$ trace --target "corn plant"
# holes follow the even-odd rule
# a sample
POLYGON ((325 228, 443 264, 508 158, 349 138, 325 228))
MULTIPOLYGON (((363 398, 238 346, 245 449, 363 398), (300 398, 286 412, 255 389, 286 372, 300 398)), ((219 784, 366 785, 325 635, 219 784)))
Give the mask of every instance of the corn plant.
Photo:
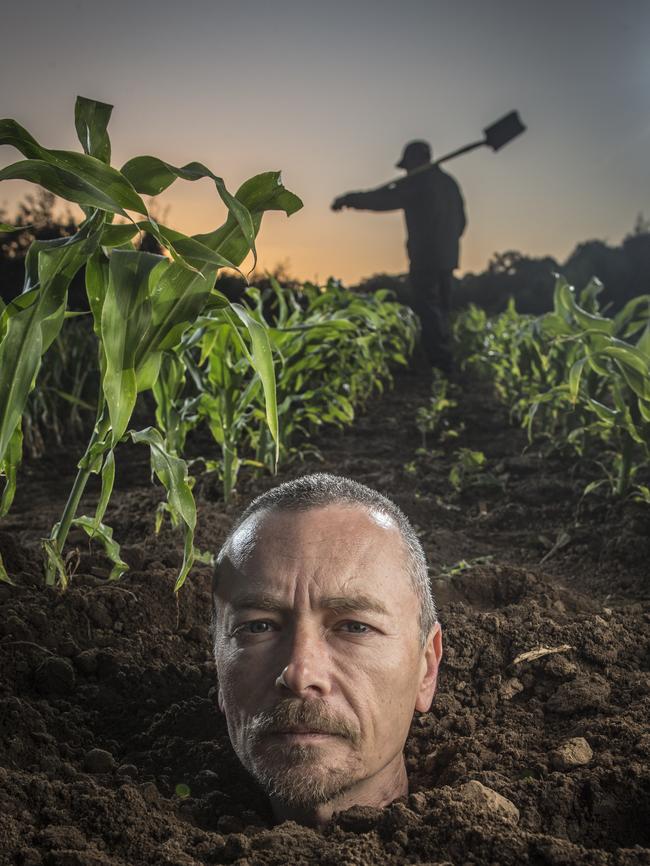
POLYGON ((611 319, 601 314, 597 300, 603 286, 594 278, 578 296, 563 278, 558 278, 554 289, 554 311, 537 319, 518 315, 511 304, 505 314, 490 322, 474 309, 458 317, 455 329, 467 353, 465 364, 491 377, 499 397, 510 406, 513 416, 528 429, 529 438, 540 431, 553 448, 568 450, 595 462, 603 476, 585 487, 586 494, 606 484, 615 495, 631 494, 650 503, 650 491, 647 484, 634 483, 637 475, 650 467, 650 296, 640 296, 632 300, 611 319))
POLYGON ((450 426, 448 416, 450 411, 458 406, 458 402, 449 395, 450 385, 448 378, 440 372, 434 369, 433 373, 432 394, 428 404, 418 407, 415 419, 416 426, 422 437, 421 448, 424 452, 427 448, 427 437, 436 433, 441 441, 457 438, 462 428, 456 430, 450 426))
MULTIPOLYGON (((282 210, 289 215, 301 207, 301 201, 281 185, 278 172, 268 172, 248 180, 233 197, 221 178, 197 162, 178 168, 148 155, 129 160, 119 171, 110 166, 110 143, 107 128, 112 106, 78 97, 74 121, 84 153, 45 149, 14 120, 0 120, 0 143, 14 145, 26 158, 0 171, 0 179, 27 179, 82 207, 86 217, 73 237, 33 242, 26 257, 24 292, 3 310, 0 319, 0 469, 6 480, 2 503, 3 514, 11 504, 22 447, 21 414, 38 375, 42 356, 58 335, 65 314, 67 290, 73 275, 85 265, 86 287, 97 343, 99 382, 95 425, 62 515, 45 544, 47 584, 68 584, 63 550, 70 527, 75 524, 102 542, 113 564, 111 578, 118 578, 126 568, 110 528, 103 522, 115 479, 115 447, 126 437, 150 447, 152 471, 166 489, 169 509, 185 531, 184 557, 175 589, 183 584, 195 557, 193 542, 196 510, 182 457, 166 451, 161 433, 153 428, 137 431, 128 429, 138 393, 154 388, 165 355, 172 351, 201 314, 209 310, 229 311, 228 299, 213 289, 216 272, 222 266, 237 268, 250 250, 256 260, 255 240, 265 210, 282 210), (210 178, 229 213, 224 224, 213 232, 189 237, 154 221, 140 195, 157 195, 178 178, 194 180, 210 178), (76 516, 89 476, 101 473, 101 494, 94 516, 76 516), (150 233, 167 251, 171 258, 135 250, 131 239, 142 230, 150 233), (129 220, 126 224, 112 224, 116 214, 129 220)), ((250 362, 265 365, 264 375, 272 377, 272 364, 259 353, 250 362)), ((269 416, 275 413, 270 388, 269 416)))
POLYGON ((234 488, 239 468, 245 464, 274 472, 278 460, 304 454, 315 431, 325 424, 341 426, 351 423, 357 409, 392 376, 391 364, 405 363, 413 345, 416 326, 411 311, 388 299, 386 292, 370 296, 352 294, 333 280, 323 289, 306 283, 298 292, 284 289, 273 279, 270 290, 264 295, 254 288, 247 291, 248 308, 232 305, 238 318, 218 312, 200 320, 200 327, 180 348, 180 362, 160 378, 155 392, 159 422, 169 444, 179 440, 192 426, 206 422, 221 453, 220 461, 205 455, 202 460, 208 469, 220 472, 226 502, 234 488), (278 425, 276 439, 268 422, 264 379, 246 361, 248 342, 255 351, 253 322, 267 334, 275 360, 278 425))
POLYGON ((478 476, 485 470, 486 458, 482 451, 472 450, 468 448, 461 448, 454 454, 454 460, 450 469, 448 478, 450 483, 457 493, 473 485, 476 481, 478 476))
MULTIPOLYGON (((563 280, 558 280, 554 297, 554 312, 545 316, 544 331, 553 343, 570 347, 565 381, 552 389, 548 399, 566 407, 567 414, 577 415, 583 422, 569 434, 580 454, 595 446, 604 454, 607 465, 602 465, 606 478, 588 485, 586 493, 607 482, 616 495, 626 495, 631 489, 637 471, 650 465, 650 296, 641 296, 631 301, 612 319, 586 309, 576 300, 574 290, 563 280)), ((593 281, 587 288, 586 296, 595 300, 601 286, 593 281)), ((642 486, 637 493, 645 500, 645 492, 642 486)))

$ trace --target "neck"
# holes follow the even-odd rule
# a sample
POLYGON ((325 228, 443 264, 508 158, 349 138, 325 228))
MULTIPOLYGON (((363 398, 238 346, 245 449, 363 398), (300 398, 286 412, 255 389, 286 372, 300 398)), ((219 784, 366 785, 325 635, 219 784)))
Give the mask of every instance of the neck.
POLYGON ((403 756, 401 752, 392 762, 373 776, 363 779, 330 800, 308 806, 293 805, 271 797, 271 804, 274 817, 278 823, 289 820, 312 827, 322 827, 330 821, 334 814, 356 806, 370 806, 376 808, 385 807, 395 800, 408 794, 408 780, 403 756))

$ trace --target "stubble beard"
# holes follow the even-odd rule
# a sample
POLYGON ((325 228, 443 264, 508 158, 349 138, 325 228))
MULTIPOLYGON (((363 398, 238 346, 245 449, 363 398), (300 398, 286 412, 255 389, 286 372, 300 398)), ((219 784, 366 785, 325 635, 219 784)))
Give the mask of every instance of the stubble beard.
POLYGON ((302 702, 287 700, 256 716, 251 723, 246 759, 242 762, 269 796, 295 808, 308 809, 335 799, 354 785, 362 774, 362 763, 356 748, 360 734, 345 721, 332 715, 321 701, 302 702), (273 736, 274 732, 296 725, 303 725, 333 735, 332 741, 321 744, 287 743, 273 736))

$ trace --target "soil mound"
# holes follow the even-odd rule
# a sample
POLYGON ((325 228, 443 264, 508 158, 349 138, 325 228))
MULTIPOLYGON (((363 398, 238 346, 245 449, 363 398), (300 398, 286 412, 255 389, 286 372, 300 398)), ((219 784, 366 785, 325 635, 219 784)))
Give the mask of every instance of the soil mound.
POLYGON ((16 503, 0 534, 0 552, 16 586, 0 585, 0 790, 0 863, 21 866, 189 866, 193 864, 496 864, 638 866, 650 863, 650 607, 648 600, 648 514, 638 506, 580 499, 583 484, 574 467, 524 450, 524 438, 497 413, 484 387, 468 381, 458 399, 465 428, 453 444, 422 452, 413 417, 430 392, 425 377, 406 375, 350 431, 326 433, 319 443, 323 459, 292 466, 279 479, 241 479, 238 503, 226 510, 207 485, 199 486, 199 547, 216 550, 242 504, 277 481, 318 469, 349 475, 390 495, 415 523, 428 554, 446 642, 438 692, 430 712, 415 717, 405 750, 412 793, 385 809, 354 808, 337 816, 322 833, 288 822, 275 827, 263 796, 236 761, 216 701, 216 681, 210 650, 210 576, 207 567, 197 566, 176 602, 171 588, 182 553, 180 539, 168 529, 154 535, 154 510, 160 494, 149 486, 145 451, 127 447, 119 457, 118 489, 108 517, 131 568, 120 583, 107 583, 107 562, 78 537, 77 572, 67 593, 42 586, 38 543, 59 512, 73 471, 69 461, 27 464, 16 503), (448 481, 456 447, 484 450, 487 472, 456 493, 448 481))

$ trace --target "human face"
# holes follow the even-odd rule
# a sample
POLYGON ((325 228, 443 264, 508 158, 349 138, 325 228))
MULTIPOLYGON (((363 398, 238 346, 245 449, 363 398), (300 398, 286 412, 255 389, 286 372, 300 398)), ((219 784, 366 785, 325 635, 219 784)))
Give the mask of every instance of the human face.
POLYGON ((418 600, 405 567, 405 550, 397 527, 385 516, 356 505, 336 504, 300 512, 274 511, 253 515, 238 531, 220 565, 216 595, 217 621, 215 650, 221 710, 225 713, 231 741, 242 763, 278 800, 307 808, 349 793, 353 802, 383 805, 406 791, 390 794, 399 779, 405 781, 403 750, 414 709, 428 710, 433 695, 441 651, 438 625, 423 648, 420 641, 418 600))

